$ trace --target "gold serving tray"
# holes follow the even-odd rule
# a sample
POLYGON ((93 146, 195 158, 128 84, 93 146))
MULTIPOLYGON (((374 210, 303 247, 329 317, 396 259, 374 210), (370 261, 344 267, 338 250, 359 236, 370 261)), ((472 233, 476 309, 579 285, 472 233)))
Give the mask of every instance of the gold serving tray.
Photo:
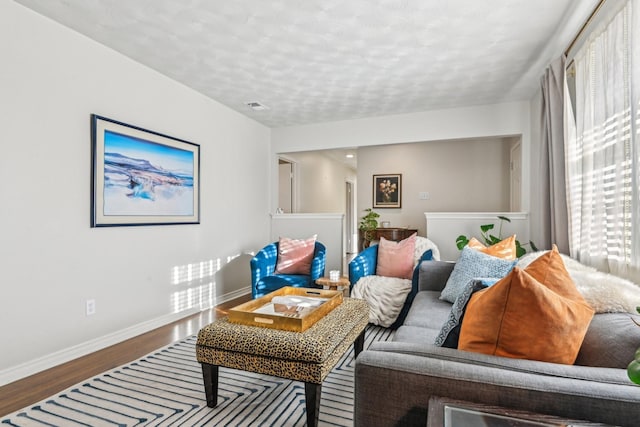
POLYGON ((228 319, 232 322, 252 326, 256 326, 296 332, 302 332, 310 327, 336 307, 343 302, 343 291, 337 291, 309 288, 284 287, 264 296, 237 306, 229 310, 228 319), (309 298, 318 298, 327 300, 318 306, 307 308, 296 314, 289 312, 275 312, 274 304, 270 301, 274 298, 281 296, 295 296, 309 298))

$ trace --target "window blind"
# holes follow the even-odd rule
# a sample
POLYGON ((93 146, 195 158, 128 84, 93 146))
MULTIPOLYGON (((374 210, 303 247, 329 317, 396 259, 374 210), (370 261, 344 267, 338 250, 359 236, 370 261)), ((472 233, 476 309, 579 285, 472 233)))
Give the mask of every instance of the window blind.
POLYGON ((640 84, 638 62, 632 60, 632 2, 628 2, 625 6, 592 33, 574 57, 575 77, 575 105, 571 105, 569 95, 565 106, 567 134, 566 142, 567 188, 569 214, 571 255, 584 262, 602 269, 618 273, 627 271, 629 266, 640 266, 640 259, 637 224, 640 220, 640 203, 638 199, 639 165, 637 128, 640 121, 637 104, 633 102, 633 84, 640 84))

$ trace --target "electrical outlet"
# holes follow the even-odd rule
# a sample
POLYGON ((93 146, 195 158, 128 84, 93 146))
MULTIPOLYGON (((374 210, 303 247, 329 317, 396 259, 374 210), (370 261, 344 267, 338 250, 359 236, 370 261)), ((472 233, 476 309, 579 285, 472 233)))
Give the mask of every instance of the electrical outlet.
POLYGON ((86 300, 86 315, 89 316, 95 314, 96 310, 96 303, 94 299, 88 299, 90 300, 86 300))

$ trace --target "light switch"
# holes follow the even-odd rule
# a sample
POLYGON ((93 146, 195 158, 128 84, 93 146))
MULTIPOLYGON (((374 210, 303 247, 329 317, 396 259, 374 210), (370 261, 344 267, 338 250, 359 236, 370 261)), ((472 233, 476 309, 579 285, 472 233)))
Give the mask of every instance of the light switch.
POLYGON ((420 192, 419 195, 419 199, 422 200, 428 200, 430 198, 430 194, 427 192, 420 192))

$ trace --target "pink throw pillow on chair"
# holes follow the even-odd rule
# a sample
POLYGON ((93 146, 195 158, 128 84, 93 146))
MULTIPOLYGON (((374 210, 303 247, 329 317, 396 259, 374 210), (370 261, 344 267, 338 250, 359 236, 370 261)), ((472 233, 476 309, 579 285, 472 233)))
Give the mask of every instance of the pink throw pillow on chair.
POLYGON ((279 240, 277 261, 276 270, 276 274, 310 274, 314 253, 317 234, 307 239, 293 239, 282 237, 279 240))
POLYGON ((414 254, 416 233, 413 233, 411 236, 399 242, 390 241, 381 236, 378 250, 376 272, 378 276, 394 277, 406 279, 412 279, 414 264, 414 254))

